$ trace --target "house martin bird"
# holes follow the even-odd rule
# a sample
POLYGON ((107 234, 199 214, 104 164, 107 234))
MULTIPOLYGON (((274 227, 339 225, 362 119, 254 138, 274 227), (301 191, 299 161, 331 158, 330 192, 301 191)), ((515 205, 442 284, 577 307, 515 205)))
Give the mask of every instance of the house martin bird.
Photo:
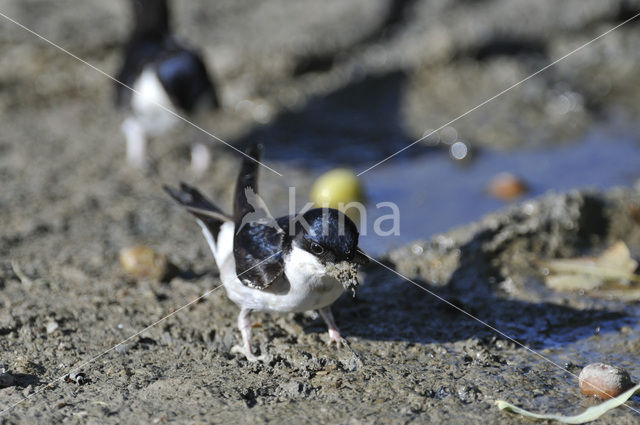
POLYGON ((358 266, 368 263, 368 258, 358 247, 358 230, 352 221, 335 208, 311 209, 299 214, 277 218, 274 223, 262 220, 244 221, 246 217, 256 213, 265 204, 252 205, 251 198, 258 193, 257 177, 262 148, 258 145, 247 149, 247 155, 253 159, 244 158, 235 190, 233 216, 227 215, 202 195, 198 190, 183 183, 179 189, 164 187, 168 194, 194 215, 210 247, 220 272, 220 277, 229 298, 240 307, 238 325, 244 345, 232 347, 232 352, 241 353, 250 361, 264 360, 266 356, 256 356, 252 350, 250 313, 255 311, 289 313, 317 310, 328 326, 329 344, 346 345, 335 323, 330 307, 347 288, 353 289, 358 283, 356 275, 358 266))
MULTIPOLYGON (((134 20, 132 32, 124 48, 124 60, 116 79, 134 90, 116 83, 116 103, 118 107, 127 108, 129 115, 121 126, 127 142, 127 162, 138 169, 147 169, 146 145, 148 138, 160 136, 182 121, 166 109, 182 115, 195 115, 217 108, 219 104, 216 92, 205 65, 198 53, 179 42, 171 33, 169 8, 166 0, 131 0, 134 20)), ((191 156, 191 169, 197 176, 207 170, 210 162, 210 152, 203 142, 197 142, 192 145, 191 156)))

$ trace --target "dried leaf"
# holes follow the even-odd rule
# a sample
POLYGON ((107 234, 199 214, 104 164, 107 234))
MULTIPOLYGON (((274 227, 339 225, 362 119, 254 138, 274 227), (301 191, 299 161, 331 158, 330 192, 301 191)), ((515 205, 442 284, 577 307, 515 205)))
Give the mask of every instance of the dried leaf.
POLYGON ((550 275, 546 277, 546 283, 551 289, 568 291, 575 290, 592 290, 602 285, 602 280, 599 278, 594 276, 574 274, 558 274, 556 275, 550 275))
POLYGON ((495 402, 500 410, 507 410, 521 415, 538 419, 549 420, 555 420, 563 423, 572 424, 583 424, 597 419, 610 410, 623 404, 637 392, 640 390, 640 383, 616 397, 610 399, 596 406, 590 407, 580 414, 573 416, 566 416, 558 414, 542 414, 534 413, 518 407, 503 400, 499 400, 495 402))
POLYGON ((640 283, 640 277, 634 274, 639 264, 631 256, 628 248, 624 242, 619 241, 597 257, 584 257, 569 259, 548 260, 541 262, 542 267, 546 268, 549 272, 545 283, 550 287, 557 290, 591 290, 600 289, 603 285, 610 284, 618 285, 616 290, 620 290, 620 285, 625 285, 632 289, 628 282, 640 283))

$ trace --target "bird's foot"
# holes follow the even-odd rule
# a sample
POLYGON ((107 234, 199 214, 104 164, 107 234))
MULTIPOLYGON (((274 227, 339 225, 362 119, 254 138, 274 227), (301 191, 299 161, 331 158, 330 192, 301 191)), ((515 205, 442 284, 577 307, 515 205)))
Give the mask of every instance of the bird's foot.
POLYGON ((147 141, 145 132, 143 128, 136 119, 129 117, 122 124, 121 128, 126 138, 126 158, 129 165, 143 172, 148 171, 149 165, 146 154, 146 149, 147 141))
POLYGON ((326 344, 330 346, 335 344, 337 348, 346 347, 348 346, 347 341, 343 338, 341 337, 340 332, 336 329, 329 329, 329 339, 326 344))
POLYGON ((197 143, 192 147, 191 156, 191 173, 197 178, 202 177, 206 172, 209 168, 211 163, 211 155, 209 149, 205 145, 201 143, 197 143))
POLYGON ((231 353, 244 355, 246 359, 250 362, 267 362, 269 359, 267 355, 265 354, 258 356, 255 355, 250 348, 243 346, 238 345, 234 345, 230 351, 231 353))

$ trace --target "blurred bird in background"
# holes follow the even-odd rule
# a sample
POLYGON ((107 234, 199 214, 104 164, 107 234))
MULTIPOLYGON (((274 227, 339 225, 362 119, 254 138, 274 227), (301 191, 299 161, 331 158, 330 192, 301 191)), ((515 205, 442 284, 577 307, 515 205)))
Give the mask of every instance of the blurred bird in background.
MULTIPOLYGON (((129 87, 116 84, 116 105, 127 110, 128 114, 121 127, 127 142, 127 160, 130 165, 143 170, 147 170, 149 165, 146 152, 146 146, 148 138, 160 136, 177 125, 182 120, 166 110, 168 109, 182 116, 187 115, 192 116, 215 109, 219 106, 217 94, 204 62, 197 52, 181 43, 171 34, 170 11, 166 0, 130 0, 133 12, 133 27, 129 39, 124 47, 124 57, 122 66, 117 76, 118 81, 129 87)), ((194 141, 191 150, 191 170, 196 175, 200 175, 208 169, 210 161, 210 151, 202 142, 194 141)))

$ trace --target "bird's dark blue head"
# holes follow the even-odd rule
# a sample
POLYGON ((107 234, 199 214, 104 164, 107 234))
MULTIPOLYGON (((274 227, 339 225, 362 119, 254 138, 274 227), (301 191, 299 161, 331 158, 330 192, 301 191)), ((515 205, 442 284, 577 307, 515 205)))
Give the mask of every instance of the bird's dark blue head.
POLYGON ((324 263, 347 261, 363 265, 367 263, 368 259, 358 247, 359 233, 356 226, 351 219, 338 210, 330 208, 319 208, 306 211, 296 223, 294 239, 300 247, 316 256, 324 263))

